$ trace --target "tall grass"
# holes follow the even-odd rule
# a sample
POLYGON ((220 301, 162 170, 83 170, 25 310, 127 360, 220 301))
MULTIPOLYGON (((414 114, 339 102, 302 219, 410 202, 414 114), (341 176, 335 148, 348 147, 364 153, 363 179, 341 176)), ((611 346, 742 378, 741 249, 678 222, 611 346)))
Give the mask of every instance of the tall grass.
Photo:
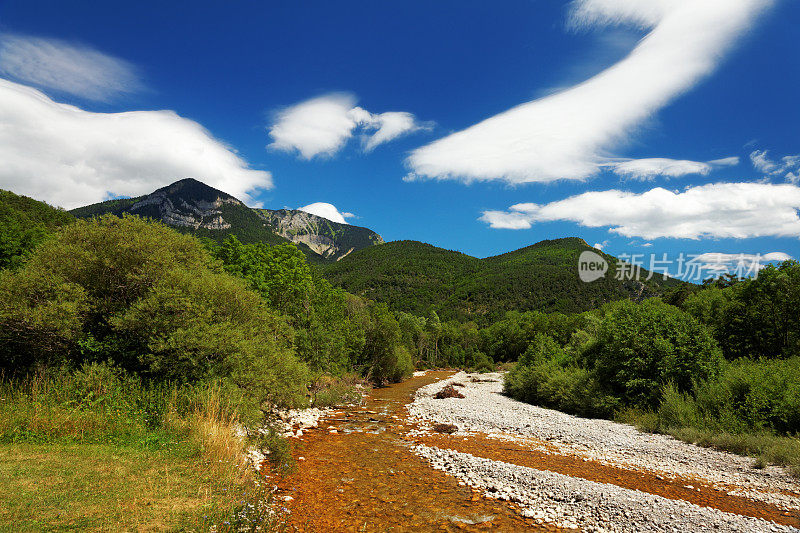
POLYGON ((693 393, 682 393, 671 383, 662 388, 662 401, 656 410, 648 411, 629 409, 617 413, 618 420, 635 425, 645 431, 669 434, 683 441, 707 447, 712 447, 757 458, 756 465, 776 464, 787 467, 795 476, 800 476, 800 377, 800 357, 787 360, 769 361, 737 361, 728 365, 716 379, 696 384, 693 393))
MULTIPOLYGON (((173 464, 180 465, 188 482, 202 486, 205 496, 195 502, 200 505, 195 518, 182 518, 180 522, 192 528, 208 529, 213 526, 220 530, 257 525, 264 531, 271 522, 267 503, 270 498, 246 461, 245 452, 250 443, 240 425, 237 398, 220 382, 189 385, 149 383, 104 364, 88 364, 75 371, 62 370, 36 373, 23 378, 0 380, 0 442, 8 450, 24 450, 33 445, 42 454, 53 453, 57 455, 74 445, 109 446, 126 451, 143 464, 165 454, 173 464)), ((114 479, 115 483, 144 483, 140 480, 114 479)), ((184 490, 188 487, 173 486, 173 490, 184 490)), ((126 497, 120 489, 120 498, 126 497)))

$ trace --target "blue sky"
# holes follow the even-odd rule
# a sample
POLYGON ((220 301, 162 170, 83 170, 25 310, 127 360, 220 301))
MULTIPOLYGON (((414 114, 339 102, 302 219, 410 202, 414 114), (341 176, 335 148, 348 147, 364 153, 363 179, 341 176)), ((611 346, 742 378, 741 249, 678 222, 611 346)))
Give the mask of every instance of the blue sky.
POLYGON ((402 2, 193 2, 190 9, 177 3, 4 0, 0 7, 0 187, 69 207, 122 195, 137 195, 190 175, 266 208, 299 207, 318 202, 332 203, 351 223, 371 227, 389 240, 415 239, 482 257, 515 249, 548 238, 579 236, 611 253, 782 253, 799 258, 800 155, 800 55, 797 50, 800 4, 793 0, 583 0, 576 2, 542 0, 402 2))

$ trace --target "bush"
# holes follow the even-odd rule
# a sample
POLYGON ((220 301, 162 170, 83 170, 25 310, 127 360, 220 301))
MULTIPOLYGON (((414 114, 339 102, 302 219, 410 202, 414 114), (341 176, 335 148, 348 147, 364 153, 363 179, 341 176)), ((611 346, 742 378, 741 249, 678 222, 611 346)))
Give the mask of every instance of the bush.
POLYGON ((84 322, 90 308, 85 290, 78 284, 72 283, 57 275, 41 270, 30 270, 26 268, 18 272, 0 272, 0 369, 9 372, 22 372, 36 365, 59 365, 70 361, 78 349, 78 344, 81 339, 84 322))
POLYGON ((554 361, 545 361, 532 365, 518 365, 505 376, 504 387, 505 393, 518 400, 583 416, 596 417, 609 417, 620 407, 619 401, 601 388, 591 371, 575 366, 561 366, 554 361))
POLYGON ((22 373, 35 365, 50 365, 65 362, 77 367, 86 361, 111 361, 118 366, 148 379, 188 382, 221 378, 241 393, 242 413, 249 418, 274 406, 296 406, 305 400, 306 368, 294 357, 292 329, 268 308, 260 296, 246 288, 243 282, 221 271, 197 239, 179 234, 165 226, 129 216, 121 218, 110 216, 71 224, 38 247, 21 270, 0 277, 0 353, 0 365, 8 371, 22 373))
POLYGON ((485 354, 481 352, 475 352, 473 361, 473 365, 471 367, 472 371, 481 373, 494 372, 495 370, 495 365, 491 358, 485 354))
POLYGON ((740 360, 728 364, 718 378, 698 384, 695 396, 697 405, 706 419, 705 426, 733 433, 769 431, 784 435, 800 435, 800 356, 784 360, 762 360, 758 361, 740 360))
POLYGON ((701 381, 714 377, 718 373, 723 361, 720 349, 706 327, 690 315, 657 299, 651 299, 638 304, 626 300, 612 306, 599 328, 597 341, 586 354, 588 364, 594 371, 599 382, 626 405, 644 408, 655 408, 661 400, 661 388, 670 382, 681 392, 691 391, 694 380, 701 381))
POLYGON ((414 369, 411 356, 407 349, 401 346, 397 346, 388 350, 383 356, 376 360, 371 369, 370 376, 373 382, 379 385, 386 383, 398 383, 411 376, 414 369))

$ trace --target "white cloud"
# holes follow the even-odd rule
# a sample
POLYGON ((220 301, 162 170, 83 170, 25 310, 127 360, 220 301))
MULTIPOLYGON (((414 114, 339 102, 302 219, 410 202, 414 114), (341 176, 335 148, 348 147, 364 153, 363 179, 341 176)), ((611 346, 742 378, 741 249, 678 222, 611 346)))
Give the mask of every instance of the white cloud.
POLYGON ((406 112, 386 112, 372 116, 370 122, 364 122, 366 128, 375 129, 377 130, 374 134, 365 138, 364 147, 365 151, 370 151, 379 145, 388 142, 406 134, 422 129, 429 129, 429 126, 418 124, 413 114, 406 112))
POLYGON ((181 117, 171 111, 140 111, 120 113, 92 113, 73 106, 58 103, 34 89, 0 78, 0 187, 68 208, 94 203, 119 195, 134 196, 145 194, 179 179, 193 177, 248 202, 252 200, 249 192, 273 187, 270 172, 251 169, 245 161, 196 122, 181 117))
POLYGON ((740 162, 740 158, 737 156, 728 157, 709 161, 707 162, 714 166, 737 166, 740 162))
POLYGON ((711 170, 711 165, 700 162, 684 160, 677 160, 661 158, 648 158, 644 159, 629 160, 619 163, 613 164, 613 172, 620 176, 631 179, 646 180, 650 180, 658 176, 675 177, 679 177, 690 174, 696 174, 707 175, 711 170))
POLYGON ((341 224, 348 224, 345 219, 347 218, 356 216, 351 213, 340 213, 336 207, 332 204, 323 202, 316 202, 303 207, 299 207, 298 210, 313 214, 341 224))
POLYGON ((142 91, 144 87, 137 70, 133 65, 121 59, 110 56, 88 47, 59 40, 11 34, 0 35, 0 74, 8 78, 47 89, 53 89, 88 99, 99 101, 109 101, 121 95, 142 91))
POLYGON ((784 156, 778 160, 774 160, 769 157, 767 150, 754 150, 750 155, 751 162, 756 170, 768 176, 777 177, 783 177, 788 183, 797 184, 800 182, 800 155, 792 155, 784 156))
POLYGON ((783 252, 773 252, 762 254, 747 254, 743 253, 737 254, 719 253, 713 252, 711 253, 706 253, 691 257, 691 261, 702 269, 717 273, 735 272, 746 273, 754 273, 756 272, 771 262, 780 262, 793 259, 793 257, 783 252))
POLYGON ((538 222, 559 221, 571 221, 587 227, 609 227, 610 231, 628 237, 638 237, 649 240, 664 237, 693 239, 706 238, 744 238, 766 236, 800 236, 800 187, 786 184, 742 183, 719 183, 686 188, 682 193, 655 188, 640 194, 615 190, 588 192, 546 204, 523 203, 510 206, 509 211, 485 211, 480 219, 494 228, 525 229, 538 222))
POLYGON ((370 151, 381 144, 421 129, 428 129, 431 125, 418 123, 412 113, 402 112, 389 112, 374 114, 356 105, 355 96, 343 93, 333 93, 310 99, 291 106, 277 113, 275 123, 270 127, 269 134, 274 141, 267 147, 288 152, 298 151, 304 159, 310 159, 316 156, 331 156, 340 151, 354 135, 359 128, 364 132, 375 132, 363 134, 362 143, 364 151, 370 151))
POLYGON ((671 101, 688 90, 712 72, 723 55, 773 0, 575 0, 570 20, 575 27, 630 25, 650 30, 626 58, 590 79, 564 91, 521 105, 416 150, 406 159, 411 171, 410 179, 419 178, 475 180, 504 180, 511 183, 546 182, 561 179, 585 179, 597 173, 601 166, 609 162, 608 153, 624 144, 642 123, 671 101))
POLYGON ((606 165, 611 168, 614 173, 624 178, 640 180, 652 180, 659 176, 671 178, 694 174, 707 175, 715 168, 726 166, 733 166, 739 163, 739 157, 729 157, 706 162, 702 162, 686 160, 679 160, 664 158, 655 158, 633 159, 610 163, 606 165))

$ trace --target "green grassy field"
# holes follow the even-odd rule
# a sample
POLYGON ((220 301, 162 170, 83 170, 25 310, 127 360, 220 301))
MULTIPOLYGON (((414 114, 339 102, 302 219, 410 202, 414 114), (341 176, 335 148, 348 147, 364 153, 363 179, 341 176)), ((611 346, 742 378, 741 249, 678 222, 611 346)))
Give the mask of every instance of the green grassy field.
POLYGON ((122 446, 74 444, 22 444, 0 444, 0 531, 151 531, 194 530, 217 523, 231 522, 232 511, 247 499, 247 488, 253 489, 253 484, 236 465, 215 462, 209 458, 183 450, 158 451, 122 446))

